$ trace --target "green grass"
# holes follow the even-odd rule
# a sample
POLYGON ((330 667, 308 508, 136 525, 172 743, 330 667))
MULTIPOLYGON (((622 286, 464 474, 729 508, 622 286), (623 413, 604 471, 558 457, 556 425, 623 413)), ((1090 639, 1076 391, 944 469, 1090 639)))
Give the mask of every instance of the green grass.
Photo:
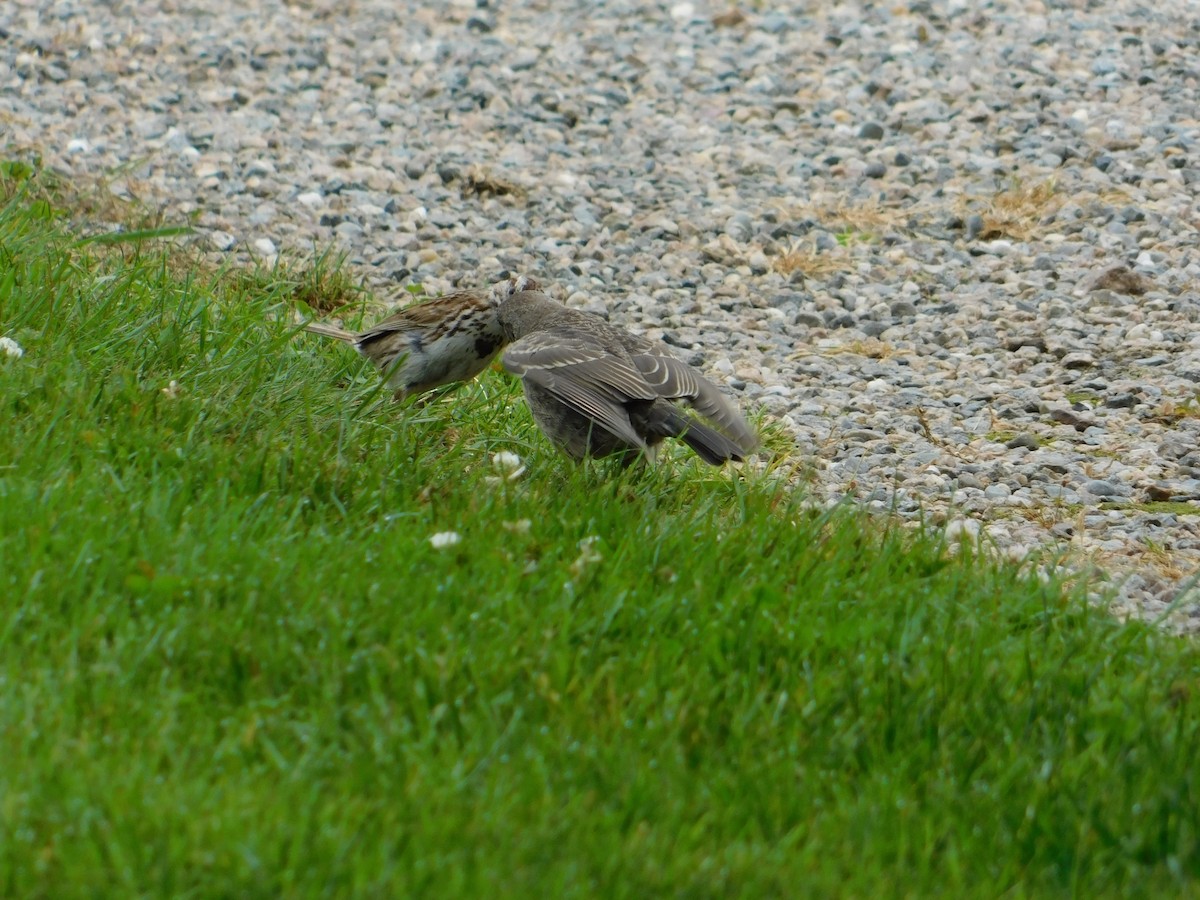
POLYGON ((1130 504, 1133 509, 1149 513, 1159 513, 1179 515, 1200 515, 1200 506, 1188 501, 1149 501, 1130 504))
POLYGON ((986 434, 986 439, 995 443, 1006 443, 1020 435, 1022 433, 1014 430, 996 430, 990 431, 986 434))
POLYGON ((1099 396, 1096 392, 1089 390, 1067 391, 1066 396, 1067 401, 1072 404, 1084 404, 1094 408, 1100 405, 1103 398, 1099 396))
POLYGON ((937 534, 909 534, 842 508, 818 513, 770 480, 708 469, 680 455, 644 474, 570 464, 544 445, 511 384, 498 373, 421 408, 387 402, 374 374, 346 348, 295 332, 286 313, 297 282, 213 274, 145 244, 80 246, 21 191, 0 214, 0 332, 23 345, 24 357, 0 360, 0 895, 17 897, 152 896, 867 896, 1187 895, 1199 870, 1200 656, 1191 642, 1105 619, 1064 589, 967 553, 950 558, 937 534), (519 452, 529 469, 519 481, 494 483, 490 455, 519 452), (428 538, 455 530, 462 543, 438 551, 428 538))

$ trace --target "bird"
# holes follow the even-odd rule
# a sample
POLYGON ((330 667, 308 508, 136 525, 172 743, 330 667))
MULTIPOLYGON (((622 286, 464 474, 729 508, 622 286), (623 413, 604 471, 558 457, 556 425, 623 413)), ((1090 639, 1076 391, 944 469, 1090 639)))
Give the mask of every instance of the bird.
POLYGON ((549 441, 571 458, 616 456, 626 466, 640 457, 653 458, 657 445, 667 437, 680 439, 708 463, 715 465, 741 460, 757 446, 757 439, 745 419, 714 384, 691 366, 673 356, 666 346, 611 324, 599 315, 563 306, 534 285, 512 284, 498 305, 498 318, 507 346, 501 357, 504 368, 521 379, 525 397, 535 422, 549 441), (684 413, 674 401, 684 401, 710 422, 711 426, 684 413))
POLYGON ((397 400, 425 393, 440 386, 471 380, 486 368, 506 342, 498 317, 498 303, 517 290, 537 286, 537 282, 527 276, 514 276, 488 289, 461 290, 405 307, 364 331, 356 333, 325 322, 310 322, 303 327, 305 331, 339 340, 352 346, 380 370, 397 400))

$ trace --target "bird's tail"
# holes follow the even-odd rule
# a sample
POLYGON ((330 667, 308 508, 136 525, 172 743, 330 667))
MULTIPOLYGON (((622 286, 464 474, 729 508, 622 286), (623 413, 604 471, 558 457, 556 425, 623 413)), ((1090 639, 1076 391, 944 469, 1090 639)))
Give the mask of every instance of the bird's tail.
POLYGON ((744 452, 734 441, 712 428, 680 412, 669 403, 661 403, 656 411, 661 414, 653 425, 654 430, 683 441, 707 463, 718 466, 730 461, 744 461, 744 452))
POLYGON ((304 330, 308 332, 332 338, 348 343, 352 344, 356 342, 356 335, 338 326, 333 325, 321 322, 310 322, 304 326, 304 330))

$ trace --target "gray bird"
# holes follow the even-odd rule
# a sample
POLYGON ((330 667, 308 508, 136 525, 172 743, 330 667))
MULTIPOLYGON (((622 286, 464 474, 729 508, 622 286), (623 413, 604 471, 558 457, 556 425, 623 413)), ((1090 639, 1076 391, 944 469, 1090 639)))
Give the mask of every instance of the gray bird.
POLYGON ((527 402, 540 429, 552 443, 572 458, 619 456, 626 465, 643 453, 652 456, 656 445, 669 436, 682 440, 710 465, 742 460, 758 443, 745 419, 713 384, 692 367, 672 356, 665 346, 612 325, 597 315, 565 307, 539 290, 521 290, 521 284, 498 305, 499 322, 509 345, 501 357, 505 369, 521 378, 527 402), (684 401, 717 427, 711 427, 684 413, 673 401, 684 401))

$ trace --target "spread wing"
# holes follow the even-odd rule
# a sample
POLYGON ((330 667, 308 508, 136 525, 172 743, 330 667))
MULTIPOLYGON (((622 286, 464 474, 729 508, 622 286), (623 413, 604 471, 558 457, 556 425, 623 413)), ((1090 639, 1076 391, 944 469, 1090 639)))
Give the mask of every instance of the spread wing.
POLYGON ((632 354, 632 360, 647 382, 664 398, 685 401, 700 414, 714 423, 742 450, 748 452, 757 445, 757 440, 741 413, 728 401, 720 390, 691 366, 671 356, 646 347, 632 354))
POLYGON ((548 392, 570 409, 592 420, 632 446, 645 446, 644 441, 632 427, 624 404, 635 401, 653 401, 661 396, 626 355, 614 355, 585 337, 545 331, 530 334, 510 345, 501 358, 506 369, 524 380, 527 384, 548 392))

